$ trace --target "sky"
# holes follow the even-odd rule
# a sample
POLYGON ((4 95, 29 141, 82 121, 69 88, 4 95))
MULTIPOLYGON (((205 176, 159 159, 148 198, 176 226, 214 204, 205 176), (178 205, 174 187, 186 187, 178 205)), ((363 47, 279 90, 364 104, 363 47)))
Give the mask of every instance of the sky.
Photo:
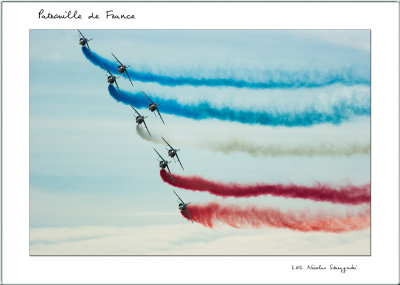
POLYGON ((205 192, 193 191, 173 187, 161 180, 155 147, 166 160, 167 154, 161 136, 178 149, 184 171, 173 160, 170 164, 171 173, 186 177, 197 176, 220 183, 259 184, 292 184, 312 187, 317 183, 338 186, 370 184, 370 33, 362 30, 81 30, 85 36, 93 39, 89 43, 92 52, 102 60, 110 64, 114 61, 111 52, 130 69, 133 86, 123 77, 116 79, 123 96, 116 100, 108 90, 117 90, 108 86, 106 72, 87 58, 78 42, 80 36, 76 30, 30 30, 30 255, 64 255, 95 254, 108 255, 220 255, 317 255, 370 254, 370 228, 339 233, 315 231, 305 232, 284 228, 241 226, 235 229, 220 220, 212 229, 197 222, 191 223, 180 214, 173 188, 184 201, 191 201, 194 206, 215 202, 225 207, 252 207, 298 213, 308 212, 315 216, 353 214, 369 208, 369 204, 352 205, 263 195, 249 198, 217 197, 205 192), (166 125, 145 107, 135 106, 144 116, 152 137, 136 126, 134 113, 129 106, 129 100, 140 100, 140 90, 163 103, 158 106, 166 125), (199 119, 192 117, 205 103, 213 111, 199 119), (140 75, 160 75, 169 80, 139 81, 140 75), (254 121, 235 115, 244 111, 245 118, 268 115, 273 119, 254 121), (192 110, 184 116, 171 107, 172 100, 177 106, 192 110), (297 124, 306 117, 311 118, 308 125, 297 124), (214 86, 213 80, 222 78, 225 83, 214 86), (247 87, 236 86, 234 82, 248 82, 247 87), (289 123, 274 123, 284 116, 289 123), (339 121, 326 120, 332 116, 341 117, 339 121), (165 84, 179 79, 180 84, 165 84), (225 116, 227 108, 232 116, 225 116), (190 84, 193 80, 202 84, 190 84))

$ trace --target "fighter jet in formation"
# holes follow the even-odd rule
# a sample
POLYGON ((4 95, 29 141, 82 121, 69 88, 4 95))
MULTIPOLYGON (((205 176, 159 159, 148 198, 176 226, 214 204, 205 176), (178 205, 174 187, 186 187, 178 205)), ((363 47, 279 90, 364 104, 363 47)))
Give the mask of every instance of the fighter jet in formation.
POLYGON ((132 86, 133 86, 133 84, 128 73, 127 68, 131 67, 129 66, 123 65, 117 58, 113 53, 111 53, 116 60, 120 65, 118 67, 118 71, 122 76, 125 72, 127 76, 132 86))
POLYGON ((141 91, 144 95, 150 102, 149 107, 148 107, 151 112, 157 111, 159 115, 161 120, 162 120, 163 124, 165 124, 161 115, 158 108, 159 104, 153 102, 145 93, 146 92, 141 91))
MULTIPOLYGON (((129 80, 132 86, 133 86, 130 76, 127 69, 131 66, 124 65, 112 52, 111 54, 119 64, 118 69, 118 73, 125 77, 125 73, 129 80)), ((159 104, 152 101, 143 90, 142 92, 149 102, 148 109, 156 115, 156 110, 160 118, 165 126, 165 123, 158 108, 159 104)), ((166 138, 161 137, 164 142, 168 145, 169 149, 167 147, 168 155, 175 160, 175 155, 182 169, 184 170, 184 168, 177 153, 181 149, 176 149, 171 146, 165 139, 166 138)), ((179 197, 177 193, 173 190, 178 199, 178 207, 181 213, 185 212, 193 224, 193 221, 189 212, 188 206, 190 202, 186 203, 179 197)), ((159 167, 163 169, 167 169, 173 182, 175 182, 171 172, 169 166, 168 166, 171 161, 166 161, 154 147, 155 151, 161 160, 159 160, 159 167)), ((143 124, 147 131, 150 137, 151 136, 150 132, 146 124, 145 119, 148 116, 142 116, 132 105, 131 107, 136 114, 136 121, 137 125, 143 124)), ((118 84, 116 79, 121 76, 114 76, 107 68, 102 62, 101 64, 107 72, 107 82, 112 85, 114 82, 119 92, 121 92, 118 84)), ((90 49, 88 42, 92 40, 87 38, 82 34, 80 30, 76 30, 80 33, 79 43, 82 47, 87 46, 90 52, 90 49)))
POLYGON ((168 157, 169 156, 174 159, 175 162, 175 156, 177 157, 178 161, 182 168, 184 171, 184 169, 177 153, 180 149, 175 149, 162 137, 161 137, 164 141, 169 147, 171 149, 167 149, 168 153, 168 157))
POLYGON ((188 208, 188 204, 192 203, 191 202, 185 203, 183 201, 174 190, 173 191, 178 198, 179 199, 178 203, 179 203, 178 207, 181 212, 186 211, 186 213, 187 213, 189 217, 191 222, 193 223, 193 221, 190 215, 188 208))
POLYGON ((115 83, 117 88, 118 88, 118 89, 120 93, 120 90, 117 82, 116 79, 120 77, 117 77, 111 74, 111 73, 103 64, 103 68, 108 72, 108 76, 106 73, 107 78, 107 82, 110 84, 111 84, 115 83))
POLYGON ((93 39, 87 39, 80 31, 79 29, 78 32, 79 32, 81 36, 79 40, 79 44, 82 46, 85 46, 86 45, 90 51, 90 48, 88 42, 89 41, 93 39))
POLYGON ((146 129, 150 136, 151 136, 151 135, 148 128, 147 127, 146 123, 145 122, 145 118, 147 118, 147 115, 146 117, 141 115, 140 114, 131 104, 131 107, 136 113, 137 114, 136 119, 136 123, 139 125, 143 123, 146 129))
POLYGON ((174 179, 168 165, 169 161, 166 161, 158 152, 155 148, 153 148, 158 155, 161 159, 161 161, 159 161, 159 167, 163 169, 167 168, 167 169, 170 174, 172 180, 174 183, 174 179))

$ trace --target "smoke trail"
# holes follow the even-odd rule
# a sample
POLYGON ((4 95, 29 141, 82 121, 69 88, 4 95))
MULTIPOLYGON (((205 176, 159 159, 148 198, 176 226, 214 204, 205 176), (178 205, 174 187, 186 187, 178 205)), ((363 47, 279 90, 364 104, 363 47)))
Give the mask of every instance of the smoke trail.
MULTIPOLYGON (((190 204, 188 207, 192 220, 201 224, 207 227, 213 228, 217 222, 222 223, 235 228, 257 228, 264 227, 285 228, 305 232, 317 231, 337 233, 341 233, 350 231, 361 230, 370 227, 370 208, 366 209, 354 215, 348 213, 342 216, 324 213, 320 213, 313 215, 307 211, 299 212, 282 212, 276 209, 266 208, 261 209, 254 206, 250 206, 243 208, 236 206, 223 206, 215 202, 204 205, 194 205, 190 204)), ((180 213, 187 219, 189 219, 185 210, 180 213)))
MULTIPOLYGON (((235 110, 225 107, 220 109, 212 107, 208 102, 201 102, 197 104, 183 105, 176 100, 172 99, 165 99, 153 96, 153 100, 161 105, 160 112, 171 114, 197 120, 206 119, 215 119, 240 122, 240 123, 290 127, 299 126, 308 126, 321 123, 339 124, 349 119, 353 116, 370 116, 370 106, 358 106, 342 103, 332 106, 332 113, 323 113, 309 107, 309 110, 298 113, 289 112, 273 113, 235 110)), ((140 93, 134 93, 121 90, 121 92, 116 89, 113 85, 109 85, 108 89, 111 96, 117 101, 136 107, 147 107, 148 103, 145 97, 140 93)))
POLYGON ((161 137, 159 136, 149 136, 149 135, 141 126, 137 125, 136 126, 136 131, 142 139, 159 144, 165 144, 161 139, 161 137))
MULTIPOLYGON (((338 83, 345 85, 355 85, 359 84, 370 85, 370 78, 355 77, 353 68, 345 68, 336 72, 328 72, 324 74, 316 72, 293 72, 277 70, 273 71, 264 71, 265 82, 253 82, 231 78, 206 78, 184 77, 169 76, 137 71, 131 69, 127 69, 133 80, 144 82, 155 82, 162 85, 173 86, 184 85, 217 87, 221 86, 241 88, 263 89, 266 88, 305 88, 320 87, 338 83)), ((111 73, 118 74, 118 64, 115 62, 102 57, 93 51, 89 51, 86 47, 82 47, 83 53, 88 60, 95 65, 101 68, 106 67, 111 73)))
POLYGON ((214 195, 224 197, 253 197, 263 195, 269 195, 287 198, 295 198, 308 199, 316 201, 321 201, 334 203, 349 204, 355 205, 370 202, 370 184, 355 186, 350 185, 344 187, 336 188, 318 183, 310 187, 291 184, 287 185, 277 184, 263 184, 243 185, 235 183, 223 183, 210 181, 197 176, 184 177, 179 175, 173 174, 174 182, 167 171, 162 169, 159 174, 165 183, 184 189, 196 191, 208 192, 214 195))
MULTIPOLYGON (((281 156, 303 156, 307 157, 318 156, 341 156, 364 155, 370 153, 370 144, 360 144, 352 143, 344 145, 339 145, 323 143, 309 146, 284 146, 281 144, 259 145, 236 139, 224 142, 204 141, 203 142, 200 136, 199 139, 195 141, 188 140, 176 142, 181 145, 183 143, 188 146, 220 152, 227 154, 239 152, 246 153, 254 157, 263 156, 270 156, 274 157, 281 156)), ((160 139, 161 135, 153 135, 151 138, 141 127, 137 126, 136 130, 139 136, 144 140, 159 144, 166 144, 160 139)))
POLYGON ((304 156, 308 157, 315 156, 348 156, 360 154, 370 154, 370 144, 354 144, 339 145, 324 143, 307 146, 285 146, 281 144, 257 145, 235 139, 225 143, 210 143, 207 148, 227 154, 237 152, 243 152, 251 155, 255 157, 260 156, 304 156))

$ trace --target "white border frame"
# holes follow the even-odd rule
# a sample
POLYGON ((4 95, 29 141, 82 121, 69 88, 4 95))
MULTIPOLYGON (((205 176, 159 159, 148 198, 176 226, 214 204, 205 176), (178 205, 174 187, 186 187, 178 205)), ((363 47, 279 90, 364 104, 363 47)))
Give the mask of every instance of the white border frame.
POLYGON ((398 166, 399 108, 398 64, 399 36, 398 22, 399 18, 398 3, 355 3, 237 3, 233 2, 225 3, 142 3, 72 3, 64 2, 20 3, 2 2, 2 33, 3 159, 3 283, 143 283, 246 283, 347 283, 398 283, 399 202, 398 166), (225 257, 74 257, 29 257, 29 98, 29 29, 50 29, 58 29, 232 29, 372 29, 372 111, 371 118, 372 138, 371 165, 372 205, 372 256, 358 257, 329 257, 324 256, 298 257, 273 256, 225 257), (38 20, 38 11, 42 8, 49 11, 79 10, 83 16, 92 11, 102 14, 108 9, 135 14, 136 20, 38 20), (359 269, 343 274, 336 272, 292 271, 291 264, 327 264, 333 263, 348 266, 355 263, 359 269))

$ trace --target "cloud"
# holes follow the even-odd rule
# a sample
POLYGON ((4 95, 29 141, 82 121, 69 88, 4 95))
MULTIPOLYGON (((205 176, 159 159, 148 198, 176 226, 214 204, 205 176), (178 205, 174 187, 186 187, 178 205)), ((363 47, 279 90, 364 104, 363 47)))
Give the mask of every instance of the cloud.
POLYGON ((345 30, 347 31, 339 30, 331 30, 328 32, 323 32, 316 30, 303 30, 304 35, 308 35, 314 38, 316 37, 322 40, 327 42, 358 49, 361 49, 366 51, 370 51, 370 30, 345 30))
POLYGON ((178 224, 132 227, 83 227, 35 228, 30 230, 30 255, 37 255, 370 255, 370 230, 359 231, 341 234, 315 233, 301 233, 283 229, 261 229, 254 230, 250 229, 244 230, 233 229, 221 226, 213 230, 204 227, 198 224, 178 224))

